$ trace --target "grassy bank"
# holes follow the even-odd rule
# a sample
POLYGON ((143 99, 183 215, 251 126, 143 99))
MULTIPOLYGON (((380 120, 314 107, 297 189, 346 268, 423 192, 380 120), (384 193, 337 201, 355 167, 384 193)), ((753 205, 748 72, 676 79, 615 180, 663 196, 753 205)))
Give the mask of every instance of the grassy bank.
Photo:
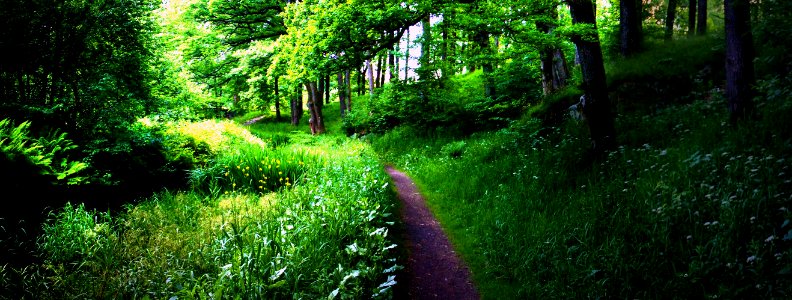
MULTIPOLYGON (((585 153, 590 144, 585 123, 568 120, 556 129, 543 128, 540 121, 527 116, 502 129, 465 136, 430 129, 405 126, 371 138, 372 144, 383 160, 404 169, 417 180, 430 205, 461 254, 471 267, 477 286, 485 299, 612 298, 789 298, 792 269, 792 188, 790 117, 792 105, 788 79, 768 79, 759 84, 763 96, 757 99, 757 118, 735 126, 729 125, 725 101, 716 86, 702 90, 699 84, 685 97, 660 103, 631 103, 645 108, 630 110, 621 105, 617 119, 619 148, 601 160, 590 160, 585 153)), ((642 101, 625 98, 619 101, 642 101)))
POLYGON ((126 205, 123 211, 110 214, 70 204, 52 213, 37 241, 36 255, 40 261, 20 268, 6 266, 0 267, 1 298, 187 298, 215 299, 228 298, 386 298, 391 296, 400 248, 391 234, 396 223, 394 196, 387 177, 369 145, 333 135, 314 137, 300 132, 269 131, 273 127, 282 127, 281 123, 269 122, 246 128, 229 121, 205 121, 197 123, 183 122, 166 125, 168 135, 182 135, 203 150, 181 153, 195 161, 195 168, 190 171, 190 190, 163 191, 138 203, 126 205))

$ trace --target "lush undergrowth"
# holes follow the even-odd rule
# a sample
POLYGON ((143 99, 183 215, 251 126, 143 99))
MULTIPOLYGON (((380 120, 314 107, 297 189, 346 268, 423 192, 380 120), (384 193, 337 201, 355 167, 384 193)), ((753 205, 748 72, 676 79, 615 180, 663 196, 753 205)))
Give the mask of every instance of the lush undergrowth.
POLYGON ((370 138, 383 160, 404 169, 419 182, 422 191, 459 251, 471 267, 480 292, 487 299, 600 298, 786 298, 792 296, 792 212, 792 174, 789 166, 792 153, 791 119, 786 116, 792 112, 792 96, 787 79, 764 80, 760 86, 764 96, 758 99, 758 118, 735 126, 729 125, 725 101, 716 87, 683 102, 642 103, 652 109, 621 110, 617 120, 620 148, 599 160, 590 160, 586 153, 589 145, 585 123, 568 120, 559 128, 547 130, 540 120, 526 118, 500 130, 465 136, 405 126, 370 138))
POLYGON ((0 296, 12 298, 137 298, 167 299, 172 297, 210 299, 233 298, 254 299, 275 298, 375 298, 391 296, 400 248, 395 245, 391 233, 396 223, 394 196, 387 177, 369 146, 361 142, 330 135, 318 137, 295 133, 276 142, 256 136, 274 136, 266 129, 274 124, 255 125, 250 131, 228 121, 206 121, 166 125, 168 134, 198 145, 201 151, 180 150, 195 163, 190 173, 191 189, 180 191, 163 191, 136 204, 129 204, 119 213, 105 213, 70 204, 52 213, 37 241, 37 256, 40 261, 23 267, 0 266, 0 296))

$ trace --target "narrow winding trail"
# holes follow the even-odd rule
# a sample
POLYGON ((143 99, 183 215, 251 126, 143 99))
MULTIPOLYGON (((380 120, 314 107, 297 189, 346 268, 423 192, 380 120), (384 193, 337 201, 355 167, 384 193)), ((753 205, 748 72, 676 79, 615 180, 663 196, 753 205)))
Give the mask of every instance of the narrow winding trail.
POLYGON ((472 283, 468 269, 454 251, 448 239, 439 224, 425 204, 425 199, 419 192, 413 181, 403 173, 389 166, 385 169, 394 182, 398 191, 398 196, 403 205, 401 212, 405 225, 407 248, 409 254, 405 274, 407 278, 403 278, 404 290, 396 296, 411 299, 479 299, 479 295, 472 283))

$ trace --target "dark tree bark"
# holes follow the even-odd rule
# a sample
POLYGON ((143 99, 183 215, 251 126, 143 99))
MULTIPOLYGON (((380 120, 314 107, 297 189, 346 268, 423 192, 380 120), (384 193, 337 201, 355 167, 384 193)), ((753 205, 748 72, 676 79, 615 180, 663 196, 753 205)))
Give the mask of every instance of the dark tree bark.
POLYGON ((697 24, 698 22, 697 33, 699 35, 705 35, 707 31, 707 14, 708 14, 707 10, 708 6, 707 4, 707 0, 698 0, 698 19, 697 24))
POLYGON ((344 84, 346 96, 345 95, 346 102, 347 100, 346 107, 347 111, 350 111, 352 107, 351 106, 351 99, 352 95, 351 84, 351 72, 348 68, 345 72, 345 84, 344 84))
POLYGON ((697 0, 689 0, 688 5, 688 33, 687 31, 688 36, 692 36, 695 35, 695 31, 697 18, 697 0))
POLYGON ((290 102, 291 118, 291 125, 298 126, 301 118, 303 114, 302 97, 302 89, 298 84, 295 88, 295 95, 290 102))
POLYGON ((641 0, 620 0, 620 52, 625 57, 633 55, 641 50, 643 36, 642 31, 641 0))
POLYGON ((396 60, 396 56, 394 55, 393 51, 389 51, 388 56, 388 61, 389 67, 388 71, 389 75, 388 82, 392 82, 397 75, 397 71, 398 67, 396 60))
POLYGON ((280 105, 279 90, 279 82, 278 77, 275 77, 274 82, 274 100, 276 116, 275 115, 276 121, 280 121, 281 117, 280 105))
POLYGON ((726 96, 732 123, 744 119, 751 113, 753 107, 752 98, 754 94, 752 89, 755 82, 755 78, 753 61, 754 55, 753 39, 751 29, 750 0, 724 0, 725 29, 726 33, 726 96))
POLYGON ((318 99, 322 101, 320 101, 323 105, 323 101, 321 97, 322 96, 323 96, 325 88, 325 76, 319 76, 319 80, 317 82, 317 93, 318 91, 320 98, 318 99))
POLYGON ((341 117, 345 117, 347 108, 346 105, 346 90, 344 74, 343 72, 342 72, 337 75, 338 90, 339 102, 340 113, 341 117))
POLYGON ((363 95, 364 83, 364 74, 366 70, 365 66, 363 69, 360 69, 357 75, 357 95, 359 96, 363 95))
MULTIPOLYGON (((602 153, 615 147, 615 130, 611 106, 607 92, 605 72, 601 47, 595 30, 595 40, 585 39, 581 36, 575 36, 571 39, 577 47, 580 58, 583 81, 583 88, 585 100, 582 104, 584 114, 590 130, 594 153, 602 153)), ((592 24, 596 30, 596 18, 593 3, 589 0, 568 0, 572 19, 574 24, 592 24)))
POLYGON ((308 100, 307 105, 309 109, 310 118, 309 123, 313 135, 326 133, 325 126, 323 121, 322 108, 323 106, 322 93, 318 86, 317 82, 313 82, 306 83, 306 87, 308 91, 308 100))
POLYGON ((386 53, 383 53, 380 57, 380 64, 381 68, 379 70, 380 74, 379 78, 378 87, 380 87, 384 86, 388 68, 388 58, 386 53))
POLYGON ((374 87, 376 88, 380 87, 380 82, 382 70, 383 65, 381 56, 375 56, 377 69, 376 70, 374 78, 374 87))
POLYGON ((666 18, 665 23, 665 39, 668 40, 672 39, 673 35, 674 24, 676 16, 677 4, 677 0, 669 0, 666 18))
POLYGON ((477 52, 480 57, 484 57, 484 61, 480 61, 485 81, 485 96, 494 99, 496 96, 494 81, 492 77, 493 67, 489 57, 492 53, 490 45, 490 34, 483 30, 479 30, 474 35, 474 41, 478 47, 477 52))
POLYGON ((331 77, 332 76, 328 75, 324 77, 325 83, 325 93, 324 102, 325 104, 329 104, 330 102, 331 77))

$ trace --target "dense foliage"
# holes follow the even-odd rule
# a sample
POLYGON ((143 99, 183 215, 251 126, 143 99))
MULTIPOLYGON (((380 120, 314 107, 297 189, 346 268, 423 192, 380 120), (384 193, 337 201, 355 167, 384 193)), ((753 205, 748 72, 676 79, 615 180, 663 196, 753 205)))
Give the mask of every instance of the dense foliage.
POLYGON ((399 295, 406 243, 399 236, 396 199, 382 164, 392 164, 413 176, 463 259, 469 264, 482 298, 790 298, 792 255, 790 174, 792 91, 789 1, 541 0, 275 1, 129 0, 3 0, 0 13, 0 185, 4 208, 0 210, 0 298, 390 298, 399 295))

